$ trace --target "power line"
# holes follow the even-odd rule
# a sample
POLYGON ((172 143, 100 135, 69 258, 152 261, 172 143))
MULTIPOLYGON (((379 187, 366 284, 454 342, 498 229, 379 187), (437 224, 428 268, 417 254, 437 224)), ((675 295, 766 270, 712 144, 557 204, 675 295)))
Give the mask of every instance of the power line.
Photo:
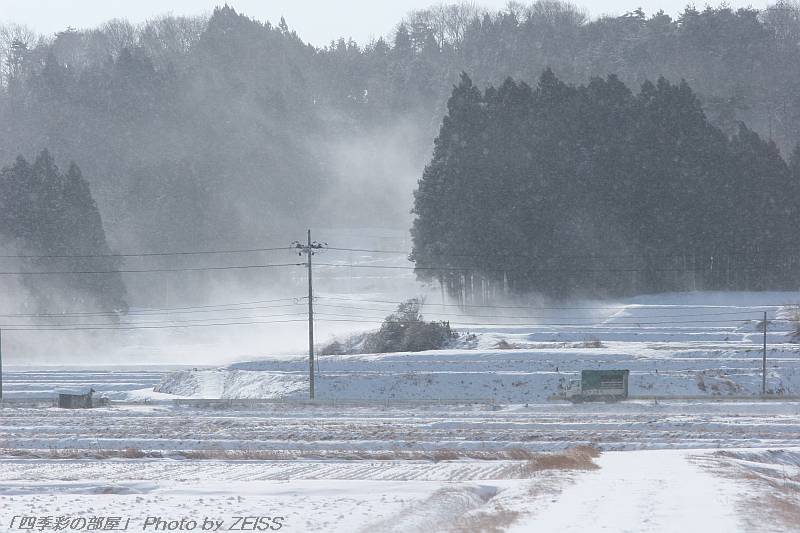
MULTIPOLYGON (((463 326, 476 326, 491 327, 498 326, 509 327, 516 326, 535 329, 545 329, 554 327, 565 328, 571 328, 593 333, 613 331, 649 330, 662 331, 666 325, 669 329, 682 330, 695 330, 685 324, 709 323, 714 324, 732 324, 727 326, 721 325, 717 327, 709 326, 705 327, 706 330, 715 330, 730 331, 736 329, 735 323, 741 325, 747 322, 755 322, 759 319, 754 318, 749 320, 715 320, 701 321, 693 320, 683 322, 679 321, 671 322, 642 322, 626 324, 609 325, 597 324, 577 324, 557 323, 535 324, 520 322, 470 322, 452 321, 452 325, 457 328, 463 326)), ((380 323, 383 319, 378 317, 372 318, 364 316, 333 314, 318 313, 319 316, 332 317, 341 317, 341 320, 320 319, 320 321, 348 322, 370 324, 380 323)))
POLYGON ((25 326, 17 327, 2 327, 3 330, 12 331, 76 331, 93 330, 97 331, 108 330, 125 330, 158 329, 184 328, 205 327, 231 326, 246 325, 271 324, 301 322, 306 322, 305 318, 301 319, 284 320, 266 321, 255 321, 220 323, 198 324, 153 325, 139 326, 112 326, 108 327, 94 326, 85 327, 79 326, 60 327, 54 326, 41 327, 37 326, 29 327, 25 326))
POLYGON ((259 315, 249 316, 223 317, 200 319, 186 319, 139 321, 135 322, 124 322, 116 323, 112 322, 94 323, 81 323, 81 322, 66 324, 0 324, 0 328, 27 327, 27 326, 34 327, 42 326, 47 327, 67 327, 90 326, 134 326, 154 324, 161 325, 198 323, 198 324, 215 320, 235 321, 268 318, 281 318, 297 316, 301 316, 305 313, 282 313, 278 314, 259 315))
POLYGON ((176 307, 168 308, 157 308, 145 309, 148 311, 178 311, 183 310, 204 309, 220 307, 226 307, 248 305, 252 305, 272 303, 288 301, 299 301, 305 297, 287 297, 285 298, 281 298, 265 300, 257 300, 242 302, 235 302, 223 304, 210 304, 195 306, 176 307))
MULTIPOLYGON (((544 273, 669 273, 703 273, 707 269, 669 268, 599 268, 595 269, 589 268, 574 269, 562 268, 530 268, 520 267, 498 268, 464 267, 442 266, 415 266, 381 265, 350 264, 342 263, 317 263, 318 266, 349 268, 382 269, 397 270, 428 271, 469 272, 481 274, 489 272, 501 273, 516 272, 524 272, 529 274, 544 273)), ((741 270, 761 270, 761 267, 753 266, 744 266, 741 270)))
POLYGON ((284 299, 268 300, 249 302, 186 307, 145 309, 138 311, 124 313, 117 311, 79 312, 47 313, 0 313, 0 317, 41 318, 69 318, 87 316, 108 316, 120 318, 134 316, 152 316, 176 314, 211 313, 233 311, 268 309, 286 307, 292 307, 299 304, 299 298, 286 298, 284 299), (229 307, 231 306, 286 301, 289 300, 298 300, 298 302, 289 304, 254 306, 248 307, 229 307))
POLYGON ((148 316, 171 315, 193 314, 200 313, 222 313, 232 311, 245 311, 269 309, 274 309, 290 307, 296 307, 302 303, 298 301, 299 302, 285 304, 271 305, 264 305, 244 307, 213 308, 209 309, 197 309, 177 311, 157 312, 137 312, 124 314, 125 317, 134 316, 148 316))
MULTIPOLYGON (((33 328, 43 327, 64 328, 78 327, 82 328, 91 327, 136 327, 148 325, 158 325, 166 327, 179 324, 212 325, 220 325, 216 323, 208 323, 213 320, 236 321, 270 318, 284 318, 304 315, 304 313, 285 313, 262 315, 218 318, 161 320, 115 323, 106 322, 102 323, 44 324, 0 324, 0 328, 8 329, 28 327, 33 328)), ((535 327, 549 327, 553 326, 566 327, 587 327, 597 329, 629 329, 641 326, 660 325, 677 325, 703 323, 726 324, 740 324, 756 320, 752 319, 722 320, 660 321, 649 322, 645 321, 606 324, 598 323, 591 324, 559 323, 527 324, 516 322, 500 322, 496 321, 475 323, 477 322, 468 323, 453 321, 457 324, 465 324, 491 326, 496 325, 525 325, 535 327)), ((323 317, 348 318, 355 318, 373 323, 383 321, 385 317, 339 313, 317 313, 323 317)), ((496 318, 503 320, 538 318, 532 317, 501 316, 496 318)), ((460 315, 469 318, 495 318, 489 315, 471 317, 467 315, 460 315)), ((242 322, 234 322, 238 324, 242 322)))
MULTIPOLYGON (((507 315, 486 315, 455 313, 432 311, 437 316, 451 316, 471 318, 487 318, 530 319, 556 319, 579 320, 592 320, 597 321, 598 317, 577 317, 571 316, 565 317, 541 315, 527 315, 523 316, 507 315)), ((629 316, 608 317, 601 320, 621 320, 673 318, 680 318, 726 316, 748 314, 752 314, 752 311, 737 311, 735 312, 669 315, 629 316)), ((392 312, 388 310, 377 308, 362 307, 322 304, 318 304, 318 307, 371 311, 392 312)))
MULTIPOLYGON (((606 324, 598 323, 581 324, 560 322, 555 323, 528 324, 516 322, 501 322, 497 321, 476 323, 477 322, 470 323, 453 320, 455 324, 490 326, 499 325, 518 325, 536 327, 589 327, 599 329, 627 329, 636 328, 640 326, 646 326, 661 325, 665 326, 691 324, 741 324, 756 321, 755 317, 750 319, 704 320, 674 321, 638 321, 634 322, 606 324)), ((379 320, 383 321, 386 317, 381 317, 362 315, 334 314, 320 313, 320 316, 337 316, 358 318, 379 320)), ((518 319, 522 320, 535 317, 507 317, 496 317, 503 320, 510 319, 518 319)), ((493 318, 488 315, 484 315, 484 317, 493 318)), ((472 317, 465 316, 467 319, 472 317)))
MULTIPOLYGON (((526 259, 544 260, 561 259, 632 259, 682 259, 693 262, 705 262, 711 259, 734 256, 759 255, 767 253, 773 254, 774 250, 752 250, 744 251, 708 252, 704 254, 692 253, 638 254, 634 253, 622 254, 558 254, 544 255, 540 254, 526 255, 526 259)), ((371 253, 391 254, 411 256, 413 251, 393 250, 386 250, 362 248, 328 247, 329 250, 371 253)), ((485 259, 489 258, 491 254, 445 253, 430 254, 439 258, 476 258, 485 259)), ((780 250, 785 252, 785 247, 780 250)))
POLYGON ((302 263, 284 263, 282 264, 231 265, 227 266, 205 267, 162 268, 150 269, 129 269, 94 271, 24 271, 14 272, 0 271, 0 275, 79 275, 102 274, 146 273, 194 272, 197 271, 214 271, 235 270, 258 269, 297 266, 302 266, 302 263))
MULTIPOLYGON (((162 325, 97 327, 93 326, 86 327, 80 326, 58 327, 49 326, 45 327, 2 327, 4 331, 38 332, 75 331, 119 331, 175 329, 184 329, 202 327, 215 327, 261 325, 295 323, 307 323, 307 318, 298 319, 263 321, 252 321, 221 323, 197 324, 178 324, 162 325)), ((507 327, 521 326, 519 327, 544 329, 551 326, 572 327, 571 333, 597 334, 607 331, 629 331, 633 329, 663 331, 662 328, 645 327, 641 328, 609 328, 605 327, 595 328, 585 325, 559 325, 555 324, 543 325, 536 325, 512 323, 486 323, 460 322, 453 325, 458 328, 463 326, 484 327, 500 326, 507 327)), ((375 325, 381 320, 345 319, 321 318, 316 322, 329 323, 354 323, 375 325)), ((734 327, 720 327, 713 330, 732 331, 734 327)), ((731 341, 715 341, 715 344, 738 344, 731 341)), ((687 327, 676 327, 671 329, 683 331, 694 329, 687 327)))
MULTIPOLYGON (((161 325, 167 327, 172 324, 182 324, 197 323, 197 325, 206 325, 207 321, 220 320, 232 321, 268 318, 278 318, 298 316, 304 313, 282 313, 278 314, 247 316, 225 317, 217 317, 201 319, 181 319, 112 323, 108 322, 100 323, 81 323, 45 325, 39 324, 8 324, 0 325, 3 328, 28 327, 52 327, 60 329, 74 327, 116 327, 139 326, 151 324, 161 325)), ((625 322, 619 322, 608 324, 596 323, 592 324, 554 323, 535 324, 534 326, 583 326, 606 329, 618 328, 627 329, 631 326, 637 327, 643 325, 662 325, 708 323, 740 323, 754 320, 745 318, 733 320, 683 321, 665 321, 649 322, 645 321, 625 322)), ((496 318, 505 320, 514 319, 544 319, 591 320, 587 318, 563 317, 470 315, 455 315, 451 314, 447 316, 471 318, 496 318)), ((357 315, 341 313, 319 313, 320 316, 343 318, 355 318, 367 320, 371 323, 384 321, 385 316, 363 315, 357 315)), ((494 322, 481 322, 480 325, 525 325, 517 322, 513 323, 494 322)), ((659 318, 668 318, 665 316, 655 316, 651 317, 641 317, 646 319, 659 318)), ((779 320, 772 320, 790 322, 791 320, 779 320)), ((680 319, 685 316, 675 315, 680 319)), ((338 306, 324 306, 336 308, 338 306)))
POLYGON ((388 250, 367 249, 363 248, 354 248, 332 247, 325 247, 326 250, 340 251, 357 252, 375 253, 388 254, 396 254, 408 256, 412 253, 410 251, 388 250))
MULTIPOLYGON (((676 304, 620 304, 616 306, 548 306, 542 307, 533 305, 521 306, 510 306, 467 304, 455 304, 433 303, 424 302, 424 306, 431 306, 465 308, 523 309, 550 310, 613 310, 644 309, 677 309, 688 308, 697 309, 701 308, 716 309, 748 309, 781 308, 791 304, 771 304, 747 306, 688 304, 684 305, 676 304)), ((315 298, 338 301, 375 303, 390 304, 396 306, 401 302, 386 300, 358 299, 328 296, 318 296, 315 298)))
MULTIPOLYGON (((309 286, 311 281, 311 255, 315 249, 342 251, 409 255, 406 251, 362 248, 329 247, 310 242, 306 245, 296 243, 292 246, 242 249, 79 255, 40 255, 0 256, 8 258, 71 258, 116 257, 185 256, 216 254, 230 254, 298 250, 309 255, 305 263, 252 264, 219 266, 106 270, 80 270, 8 272, 0 271, 0 275, 72 275, 181 272, 254 269, 305 266, 309 269, 309 286)), ((736 312, 674 315, 624 316, 615 318, 617 326, 636 325, 658 325, 694 323, 738 323, 748 320, 694 320, 690 322, 671 321, 663 322, 646 322, 641 320, 739 315, 758 308, 777 308, 785 305, 752 306, 660 305, 627 305, 596 307, 554 307, 439 304, 427 303, 424 306, 466 309, 608 310, 619 311, 631 311, 651 309, 743 309, 736 312)), ((271 300, 144 310, 127 313, 129 317, 166 315, 171 314, 220 313, 291 307, 298 304, 277 304, 293 298, 271 300), (255 305, 263 303, 277 303, 274 305, 255 305)), ((484 272, 488 270, 475 267, 431 267, 364 264, 318 263, 319 266, 397 270, 477 271, 484 272)), ((502 320, 548 320, 587 321, 593 318, 525 315, 498 316, 440 312, 442 316, 470 318, 490 318, 502 320)), ((109 316, 120 317, 120 312, 99 312, 0 314, 1 317, 58 318, 89 316, 109 316)), ((686 272, 686 269, 652 269, 627 268, 623 269, 552 269, 557 272, 686 272)), ((61 329, 70 327, 107 326, 115 328, 139 327, 147 323, 172 328, 164 320, 137 323, 89 324, 63 324, 51 326, 61 329)), ((194 323, 215 320, 237 320, 291 316, 297 313, 249 317, 211 318, 168 321, 174 323, 194 323)), ((374 303, 396 306, 397 302, 377 300, 358 300, 322 296, 325 300, 374 303)), ((313 295, 309 287, 309 321, 310 337, 313 326, 312 315, 313 295)), ((524 325, 516 323, 468 323, 463 325, 524 325)), ((590 324, 566 324, 550 323, 536 326, 581 326, 590 324)), ((347 309, 347 306, 321 304, 321 308, 347 309)), ((356 318, 371 318, 363 315, 323 315, 356 318)), ((390 311, 374 308, 351 308, 361 311, 390 311)), ((30 325, 11 325, 7 327, 37 327, 30 325)), ((546 272, 550 269, 534 269, 533 272, 546 272)), ((497 271, 502 272, 520 270, 511 268, 497 271)), ((310 350, 313 355, 313 342, 310 338, 310 350)), ((463 253, 460 257, 478 257, 463 253)), ((674 257, 689 257, 684 254, 674 257)), ((584 257, 598 257, 593 254, 584 257)), ((598 325, 593 327, 609 327, 598 325)))
POLYGON ((236 254, 255 253, 277 251, 288 251, 292 249, 286 245, 282 247, 239 249, 215 250, 188 251, 166 252, 138 252, 118 253, 96 254, 59 254, 37 255, 19 254, 21 255, 0 255, 0 258, 27 259, 59 259, 102 258, 156 257, 177 256, 213 255, 228 254, 236 254))
MULTIPOLYGON (((258 253, 278 251, 292 251, 294 247, 288 246, 278 247, 260 247, 236 249, 201 250, 146 252, 129 252, 90 254, 0 254, 0 258, 17 259, 71 259, 158 257, 237 254, 258 253)), ((728 256, 753 255, 764 254, 768 251, 751 251, 708 253, 704 254, 690 253, 656 254, 575 254, 531 255, 525 257, 531 259, 571 259, 580 258, 601 259, 660 258, 691 259, 693 262, 728 256)), ((390 254, 408 256, 412 254, 412 250, 388 250, 365 248, 331 247, 326 246, 325 250, 339 251, 390 254)), ((438 257, 487 258, 487 254, 447 253, 445 254, 434 254, 438 257)))

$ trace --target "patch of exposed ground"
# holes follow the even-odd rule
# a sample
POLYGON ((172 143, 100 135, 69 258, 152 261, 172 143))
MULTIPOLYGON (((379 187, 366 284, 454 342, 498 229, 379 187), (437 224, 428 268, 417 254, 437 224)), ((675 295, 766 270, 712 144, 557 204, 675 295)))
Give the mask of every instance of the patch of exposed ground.
POLYGON ((748 485, 750 489, 738 506, 749 531, 796 531, 800 522, 800 452, 783 450, 763 450, 747 452, 722 450, 710 455, 695 457, 696 461, 711 469, 717 474, 740 483, 748 485))
POLYGON ((320 450, 271 450, 210 448, 193 450, 151 451, 135 448, 113 449, 93 449, 52 448, 45 450, 0 448, 0 458, 64 460, 91 459, 96 460, 119 459, 188 459, 198 461, 209 460, 274 461, 310 460, 379 461, 428 461, 435 462, 465 460, 494 461, 521 461, 520 473, 529 474, 542 470, 565 469, 588 469, 597 468, 591 459, 599 455, 599 450, 590 446, 579 446, 560 453, 537 453, 521 448, 514 448, 502 450, 458 450, 454 449, 422 450, 382 450, 376 451, 320 450))

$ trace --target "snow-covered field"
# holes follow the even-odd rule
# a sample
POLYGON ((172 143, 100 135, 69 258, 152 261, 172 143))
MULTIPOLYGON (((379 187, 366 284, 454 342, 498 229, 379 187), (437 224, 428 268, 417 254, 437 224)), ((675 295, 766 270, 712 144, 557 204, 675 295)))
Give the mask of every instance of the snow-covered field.
MULTIPOLYGON (((800 347, 792 336, 799 293, 755 293, 734 295, 723 293, 695 293, 641 297, 614 303, 584 303, 580 308, 492 310, 495 326, 484 315, 449 317, 464 335, 450 349, 417 353, 329 356, 318 357, 316 395, 321 399, 414 400, 465 399, 515 403, 538 402, 563 392, 564 385, 584 369, 619 368, 631 370, 630 388, 632 396, 747 396, 760 394, 763 334, 759 330, 764 311, 768 317, 768 392, 787 396, 800 395, 800 347), (567 323, 562 316, 567 312, 573 315, 567 323)), ((308 365, 306 356, 271 356, 210 370, 173 372, 156 388, 159 392, 194 398, 304 398, 308 391, 308 365)), ((449 318, 434 303, 424 309, 427 318, 449 318)))
POLYGON ((193 408, 168 404, 122 405, 88 411, 68 411, 45 407, 4 407, 0 424, 0 531, 20 531, 9 524, 15 516, 130 517, 132 530, 143 530, 146 518, 222 520, 229 528, 239 516, 283 517, 285 531, 402 531, 406 532, 473 531, 794 531, 800 503, 797 466, 800 460, 800 404, 792 402, 631 401, 619 405, 549 403, 509 406, 473 405, 309 406, 290 402, 254 407, 193 408), (536 453, 558 454, 588 443, 601 450, 596 469, 527 469, 536 453), (756 513, 742 512, 758 501, 756 513))
POLYGON ((587 326, 560 324, 557 317, 510 325, 527 319, 497 318, 498 325, 460 325, 476 335, 445 350, 423 353, 322 357, 319 362, 316 405, 305 404, 307 361, 303 356, 273 355, 216 368, 15 368, 5 376, 10 399, 45 397, 58 387, 89 386, 122 403, 95 410, 71 411, 12 402, 0 409, 0 531, 21 531, 14 517, 130 517, 129 530, 148 530, 146 517, 175 521, 223 521, 222 530, 230 530, 238 517, 268 517, 284 531, 410 532, 527 531, 797 531, 800 518, 800 401, 800 352, 789 336, 791 307, 762 307, 758 304, 793 304, 800 294, 749 295, 696 294, 641 298, 586 312, 587 326), (575 404, 549 400, 567 380, 588 368, 630 368, 632 400, 617 404, 575 404), (760 400, 761 339, 756 322, 765 309, 769 313, 768 386, 774 398, 760 400), (170 399, 271 399, 267 401, 175 405, 170 399), (602 451, 591 463, 565 461, 578 446, 602 451))
POLYGON ((9 399, 40 398, 54 398, 54 390, 90 387, 95 389, 99 394, 116 400, 137 398, 137 391, 152 389, 157 386, 167 372, 179 370, 175 367, 140 366, 124 367, 95 367, 15 367, 7 368, 4 374, 4 396, 9 399))
POLYGON ((380 406, 364 407, 336 405, 313 407, 300 404, 280 404, 244 408, 197 408, 166 405, 120 406, 84 411, 70 411, 48 408, 4 408, 0 425, 0 448, 41 451, 117 451, 129 448, 160 452, 167 456, 183 450, 198 450, 212 453, 219 450, 276 451, 290 458, 358 457, 366 453, 384 457, 415 451, 483 452, 518 449, 550 451, 591 443, 605 450, 662 449, 667 448, 778 447, 800 445, 800 402, 772 402, 638 401, 619 404, 530 404, 526 406, 380 406))

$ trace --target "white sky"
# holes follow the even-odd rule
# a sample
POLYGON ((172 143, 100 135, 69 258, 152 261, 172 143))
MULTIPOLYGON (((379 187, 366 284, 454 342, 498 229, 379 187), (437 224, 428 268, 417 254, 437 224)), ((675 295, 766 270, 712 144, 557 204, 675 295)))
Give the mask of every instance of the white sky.
MULTIPOLYGON (((340 36, 351 37, 362 44, 371 38, 388 34, 399 20, 410 10, 440 3, 440 0, 227 0, 237 10, 257 19, 277 22, 283 14, 292 29, 296 30, 303 40, 321 46, 340 36)), ((92 27, 112 18, 126 18, 134 22, 141 22, 153 16, 168 13, 178 15, 208 12, 226 0, 0 0, 0 22, 14 22, 27 25, 41 33, 53 33, 71 26, 77 28, 92 27)), ((648 14, 662 9, 671 14, 679 13, 690 0, 572 0, 588 10, 593 17, 602 14, 620 14, 641 6, 648 14)), ((727 4, 734 8, 750 6, 763 8, 768 0, 728 0, 727 4)), ((481 0, 478 4, 495 9, 503 8, 508 0, 481 0)), ((705 0, 695 1, 698 7, 705 6, 705 0)), ((717 5, 720 0, 711 0, 712 5, 717 5)))

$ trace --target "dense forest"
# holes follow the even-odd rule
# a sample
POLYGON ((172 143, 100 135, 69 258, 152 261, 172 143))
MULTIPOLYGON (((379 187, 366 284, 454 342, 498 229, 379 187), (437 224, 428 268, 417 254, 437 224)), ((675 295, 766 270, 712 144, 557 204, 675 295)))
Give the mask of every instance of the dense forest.
POLYGON ((578 294, 612 295, 683 290, 754 290, 796 288, 800 283, 800 239, 795 226, 800 214, 800 149, 786 165, 776 146, 741 124, 732 138, 709 123, 696 96, 686 81, 673 85, 662 77, 655 83, 645 82, 636 95, 615 76, 592 79, 587 85, 569 86, 547 69, 535 88, 509 79, 498 88, 491 87, 481 92, 465 74, 452 94, 433 156, 415 193, 414 258, 420 276, 445 281, 451 292, 473 301, 494 290, 532 291, 559 296, 578 294))
POLYGON ((113 250, 170 250, 285 243, 287 229, 321 226, 409 227, 413 188, 430 156, 433 139, 447 111, 447 100, 462 71, 469 73, 476 87, 498 86, 508 77, 533 84, 546 67, 567 83, 584 83, 592 77, 612 75, 631 88, 662 77, 674 84, 685 78, 710 122, 726 135, 739 137, 740 120, 788 155, 800 138, 800 49, 800 5, 782 0, 764 10, 689 7, 677 18, 635 9, 623 15, 590 20, 581 9, 569 3, 541 0, 528 6, 513 2, 500 12, 489 12, 469 2, 437 6, 409 14, 390 35, 362 44, 344 38, 320 48, 304 43, 285 21, 260 22, 223 5, 206 17, 160 17, 139 25, 116 19, 94 29, 67 29, 45 37, 10 22, 0 27, 0 162, 48 148, 58 160, 76 160, 91 186, 113 250))
MULTIPOLYGON (((66 272, 64 274, 43 276, 27 275, 19 276, 30 297, 20 302, 23 309, 33 312, 59 313, 78 308, 99 308, 121 313, 127 312, 126 291, 121 276, 118 272, 119 259, 111 255, 99 211, 79 167, 72 162, 66 173, 60 171, 50 153, 44 149, 31 165, 20 155, 13 165, 5 167, 0 171, 0 237, 4 250, 14 253, 15 264, 11 271, 29 272, 46 271, 66 272), (98 274, 76 276, 66 273, 74 271, 90 271, 98 274)), ((4 256, 4 265, 8 265, 12 256, 4 256)), ((8 299, 18 299, 15 295, 9 294, 8 299)))

